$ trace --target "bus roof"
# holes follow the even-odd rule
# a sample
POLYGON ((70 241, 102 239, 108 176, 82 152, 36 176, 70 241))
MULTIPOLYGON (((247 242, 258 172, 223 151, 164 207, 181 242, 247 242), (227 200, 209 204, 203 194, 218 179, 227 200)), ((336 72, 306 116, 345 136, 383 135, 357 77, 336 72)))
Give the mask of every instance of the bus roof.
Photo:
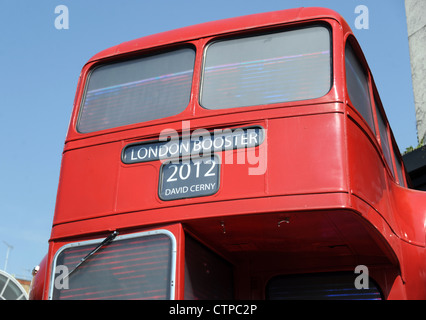
POLYGON ((272 26, 300 21, 306 21, 327 18, 331 18, 348 27, 347 24, 340 14, 331 9, 318 7, 297 8, 249 15, 208 22, 200 24, 185 27, 143 37, 122 43, 104 50, 93 56, 89 61, 90 62, 118 55, 145 49, 164 46, 169 44, 189 41, 220 34, 227 34, 238 31, 272 26))

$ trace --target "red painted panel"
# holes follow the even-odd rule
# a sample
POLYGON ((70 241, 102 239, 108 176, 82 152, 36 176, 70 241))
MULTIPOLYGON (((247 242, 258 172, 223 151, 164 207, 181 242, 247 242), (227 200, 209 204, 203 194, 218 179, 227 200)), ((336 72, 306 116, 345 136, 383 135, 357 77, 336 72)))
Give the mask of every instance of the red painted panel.
POLYGON ((398 232, 398 227, 392 214, 389 207, 389 197, 387 187, 387 180, 389 178, 386 174, 383 162, 378 149, 374 143, 360 126, 351 119, 353 118, 348 117, 347 126, 347 136, 350 184, 351 192, 374 208, 380 213, 395 232, 398 232))
POLYGON ((86 219, 95 216, 104 215, 114 211, 115 197, 119 156, 121 151, 120 144, 114 143, 110 143, 91 147, 79 149, 64 153, 62 161, 61 171, 54 220, 54 224, 81 219, 86 219))
POLYGON ((271 120, 268 132, 268 189, 270 194, 300 194, 330 192, 339 192, 347 190, 344 137, 342 136, 344 115, 337 113, 310 115, 271 120))

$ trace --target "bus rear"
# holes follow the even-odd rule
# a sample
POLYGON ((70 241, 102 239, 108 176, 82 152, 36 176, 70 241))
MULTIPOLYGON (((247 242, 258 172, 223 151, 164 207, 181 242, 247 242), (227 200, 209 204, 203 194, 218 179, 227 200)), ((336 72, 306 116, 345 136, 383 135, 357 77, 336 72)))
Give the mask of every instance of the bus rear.
POLYGON ((378 299, 425 298, 425 194, 407 188, 404 168, 371 74, 357 42, 345 21, 335 11, 319 8, 300 8, 212 22, 137 39, 99 52, 83 68, 77 90, 74 108, 64 149, 49 251, 34 282, 32 299, 378 299))

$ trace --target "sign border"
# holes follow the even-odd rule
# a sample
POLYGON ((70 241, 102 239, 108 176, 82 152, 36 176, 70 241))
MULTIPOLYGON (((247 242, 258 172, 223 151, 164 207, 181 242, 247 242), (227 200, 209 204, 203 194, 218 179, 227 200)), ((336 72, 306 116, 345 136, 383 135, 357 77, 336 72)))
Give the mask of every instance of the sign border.
POLYGON ((210 158, 210 159, 214 158, 217 159, 217 163, 218 167, 217 172, 218 175, 217 180, 217 184, 218 184, 216 189, 213 193, 209 194, 190 196, 186 196, 174 199, 165 199, 161 197, 161 193, 160 191, 163 185, 163 180, 161 179, 163 171, 163 167, 171 162, 175 161, 179 161, 180 162, 186 160, 192 161, 198 159, 202 159, 203 157, 204 156, 198 157, 189 157, 169 159, 165 161, 162 163, 159 171, 158 182, 158 198, 162 201, 173 201, 177 200, 197 198, 215 195, 220 189, 221 185, 221 157, 217 154, 215 153, 205 157, 206 158, 210 158))
MULTIPOLYGON (((121 155, 121 162, 124 164, 129 165, 155 161, 168 161, 172 159, 182 158, 181 154, 175 156, 169 157, 162 159, 161 158, 135 161, 126 161, 125 158, 126 150, 134 146, 142 146, 150 144, 154 144, 158 143, 162 144, 166 144, 170 141, 162 141, 158 139, 154 139, 152 140, 142 141, 129 143, 122 148, 121 155)), ((230 128, 226 128, 221 130, 225 130, 229 129, 233 131, 240 129, 244 130, 255 129, 260 129, 261 134, 260 135, 260 139, 259 143, 253 146, 249 146, 248 148, 257 147, 263 143, 265 139, 265 128, 261 125, 253 125, 249 126, 230 128)), ((233 146, 233 148, 218 150, 211 149, 210 154, 216 154, 217 152, 221 152, 229 150, 244 149, 237 146, 233 146)), ((189 156, 192 157, 199 157, 199 154, 190 154, 188 155, 184 155, 183 157, 189 156)), ((211 137, 214 136, 214 130, 208 130, 211 137)), ((182 136, 183 135, 179 134, 179 145, 182 141, 182 136)), ((191 138, 188 139, 191 140, 191 138)))

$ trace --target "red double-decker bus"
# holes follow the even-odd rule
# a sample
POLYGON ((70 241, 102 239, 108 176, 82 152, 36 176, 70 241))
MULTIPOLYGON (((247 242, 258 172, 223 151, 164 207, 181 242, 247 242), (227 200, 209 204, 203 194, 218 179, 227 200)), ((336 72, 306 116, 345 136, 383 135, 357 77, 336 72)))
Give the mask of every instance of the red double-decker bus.
POLYGON ((338 13, 324 8, 300 8, 211 22, 149 36, 121 44, 98 53, 83 67, 64 149, 49 249, 33 282, 31 299, 413 299, 426 299, 426 253, 425 248, 426 194, 409 188, 408 178, 370 70, 350 27, 338 13))

